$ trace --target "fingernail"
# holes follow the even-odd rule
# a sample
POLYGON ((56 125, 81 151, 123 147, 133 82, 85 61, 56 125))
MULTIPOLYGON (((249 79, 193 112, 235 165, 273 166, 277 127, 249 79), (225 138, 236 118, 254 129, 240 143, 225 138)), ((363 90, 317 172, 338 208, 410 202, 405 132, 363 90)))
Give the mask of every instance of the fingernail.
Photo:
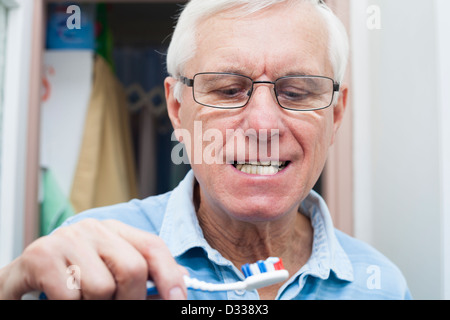
POLYGON ((186 298, 186 296, 182 289, 179 287, 175 287, 171 289, 169 293, 169 299, 172 300, 185 300, 186 298))

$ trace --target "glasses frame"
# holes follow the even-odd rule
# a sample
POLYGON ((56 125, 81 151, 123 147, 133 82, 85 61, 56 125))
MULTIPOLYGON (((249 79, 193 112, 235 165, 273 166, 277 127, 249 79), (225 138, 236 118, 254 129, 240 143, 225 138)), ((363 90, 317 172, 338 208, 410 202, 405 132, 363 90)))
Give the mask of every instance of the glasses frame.
POLYGON ((281 77, 272 82, 273 81, 255 81, 251 78, 240 74, 223 72, 202 72, 194 75, 192 79, 180 75, 179 81, 183 84, 189 87, 192 87, 192 93, 194 101, 199 104, 208 107, 219 109, 240 109, 246 107, 250 101, 254 91, 254 84, 272 84, 275 95, 276 100, 279 106, 285 110, 306 112, 304 111, 316 111, 326 109, 330 107, 333 103, 335 93, 340 91, 340 84, 333 79, 329 77, 312 75, 294 75, 281 77), (249 97, 247 101, 244 105, 236 107, 222 107, 205 104, 200 102, 196 100, 195 96, 195 92, 194 88, 195 78, 200 75, 213 75, 211 74, 226 75, 230 75, 237 76, 249 79, 253 83, 249 92, 249 97), (330 104, 324 107, 309 109, 297 109, 285 107, 281 105, 278 98, 278 94, 276 90, 276 83, 280 80, 289 78, 317 78, 328 79, 332 81, 333 85, 333 91, 330 104))

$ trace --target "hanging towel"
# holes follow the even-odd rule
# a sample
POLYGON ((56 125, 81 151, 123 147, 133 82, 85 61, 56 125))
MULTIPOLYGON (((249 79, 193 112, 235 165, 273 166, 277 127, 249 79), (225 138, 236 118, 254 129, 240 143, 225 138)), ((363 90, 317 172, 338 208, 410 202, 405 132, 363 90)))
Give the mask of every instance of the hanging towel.
POLYGON ((74 215, 74 211, 66 195, 64 194, 51 170, 42 167, 41 172, 41 180, 42 186, 41 191, 42 195, 40 203, 40 236, 48 235, 53 230, 58 227, 68 218, 74 215))
POLYGON ((126 97, 124 90, 112 71, 110 66, 101 55, 95 57, 93 86, 86 118, 82 144, 72 187, 70 199, 74 208, 77 213, 91 208, 125 202, 137 196, 136 171, 131 140, 129 118, 126 97))

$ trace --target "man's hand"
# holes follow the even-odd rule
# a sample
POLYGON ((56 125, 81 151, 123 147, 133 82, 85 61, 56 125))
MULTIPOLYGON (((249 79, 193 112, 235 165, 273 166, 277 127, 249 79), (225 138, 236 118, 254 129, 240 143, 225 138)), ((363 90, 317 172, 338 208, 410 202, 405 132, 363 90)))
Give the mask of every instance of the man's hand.
POLYGON ((20 299, 23 294, 37 290, 45 293, 49 299, 146 299, 146 279, 152 279, 155 283, 162 299, 186 299, 186 289, 183 278, 187 271, 177 264, 163 241, 159 237, 134 228, 114 220, 100 221, 92 219, 87 219, 73 225, 56 230, 52 235, 40 238, 26 248, 22 255, 0 271, 0 299, 20 299), (68 285, 68 279, 72 276, 67 272, 68 266, 76 266, 79 271, 80 289, 68 285))

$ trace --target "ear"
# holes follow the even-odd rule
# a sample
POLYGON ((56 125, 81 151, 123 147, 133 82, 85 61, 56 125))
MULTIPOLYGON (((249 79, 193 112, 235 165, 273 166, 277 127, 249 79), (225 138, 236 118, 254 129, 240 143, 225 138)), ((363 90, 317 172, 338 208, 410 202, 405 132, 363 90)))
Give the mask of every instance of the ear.
MULTIPOLYGON (((177 80, 171 77, 167 77, 164 82, 165 94, 166 101, 168 113, 170 119, 173 127, 175 131, 175 133, 181 128, 180 111, 181 106, 179 101, 175 98, 174 91, 175 85, 177 80)), ((181 143, 180 138, 177 134, 177 138, 181 143)))
POLYGON ((338 101, 334 107, 333 112, 334 119, 333 120, 334 124, 333 129, 333 137, 331 142, 331 146, 334 143, 337 132, 341 125, 345 112, 347 106, 348 94, 348 86, 346 85, 342 85, 340 91, 338 99, 338 101))

